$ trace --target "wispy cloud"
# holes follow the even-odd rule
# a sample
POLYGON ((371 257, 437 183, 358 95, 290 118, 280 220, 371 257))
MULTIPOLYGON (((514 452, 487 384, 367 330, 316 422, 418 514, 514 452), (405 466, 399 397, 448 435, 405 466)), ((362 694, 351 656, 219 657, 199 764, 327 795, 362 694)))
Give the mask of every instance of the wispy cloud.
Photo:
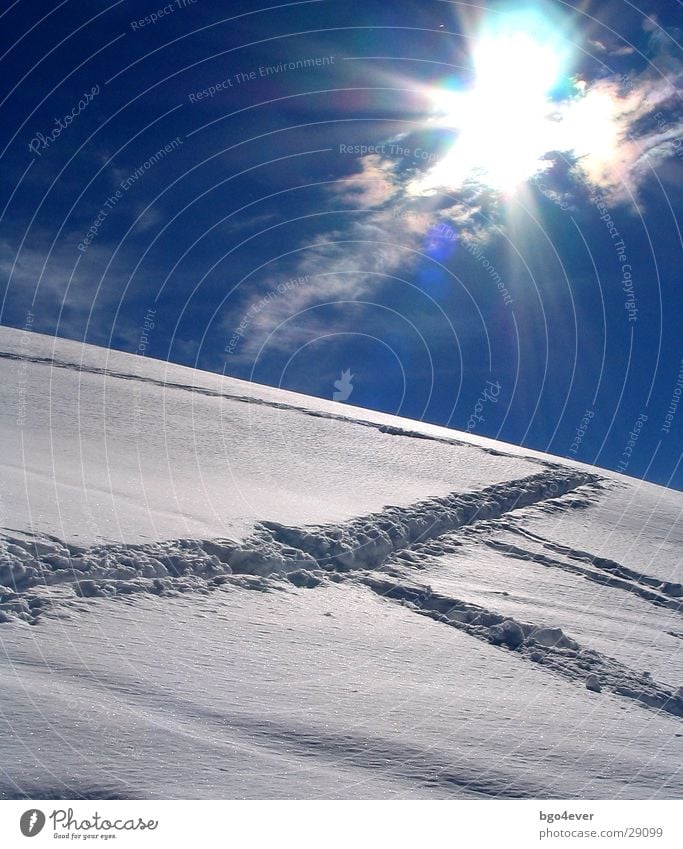
MULTIPOLYGON (((681 62, 670 49, 671 36, 649 20, 650 63, 632 74, 606 72, 607 63, 616 56, 622 66, 638 53, 631 45, 593 40, 590 47, 602 57, 599 74, 574 79, 563 102, 549 97, 530 60, 502 83, 499 74, 489 83, 484 66, 479 84, 475 75, 473 90, 430 91, 436 112, 425 116, 423 128, 374 146, 374 152, 357 157, 357 170, 328 188, 326 212, 330 206, 338 212, 334 226, 309 237, 287 272, 308 282, 280 293, 275 283, 250 281, 251 295, 242 301, 240 317, 231 306, 223 327, 228 334, 242 323, 244 330, 235 349, 237 359, 248 360, 260 351, 265 339, 271 348, 291 349, 319 329, 313 305, 372 297, 392 274, 408 276, 417 259, 430 257, 428 237, 440 221, 449 223, 461 241, 483 243, 501 228, 496 212, 513 186, 543 178, 543 193, 566 208, 579 203, 587 188, 618 204, 639 205, 641 188, 671 156, 682 156, 683 118, 677 93, 682 81, 681 62), (424 159, 415 158, 416 142, 424 147, 428 133, 433 133, 434 154, 424 159), (519 84, 527 88, 520 99, 511 88, 519 84), (443 147, 450 132, 450 148, 443 147)), ((540 59, 548 59, 546 45, 537 45, 540 59)), ((494 51, 492 62, 501 61, 494 51)))
MULTIPOLYGON (((124 255, 103 275, 103 271, 111 257, 111 249, 104 243, 90 245, 86 256, 73 249, 77 235, 65 236, 64 246, 57 246, 48 257, 46 249, 39 246, 50 244, 49 233, 35 229, 31 239, 18 251, 17 246, 6 239, 0 241, 0 273, 5 281, 4 310, 0 322, 22 325, 29 311, 34 315, 33 328, 41 332, 56 333, 75 338, 88 338, 101 344, 108 344, 111 323, 99 319, 114 314, 129 281, 130 258, 124 255)), ((124 331, 122 317, 118 329, 124 331)))
POLYGON ((452 196, 416 197, 411 190, 417 168, 413 158, 371 154, 358 158, 358 171, 334 183, 327 191, 328 203, 335 206, 344 223, 310 237, 298 253, 299 259, 276 277, 249 284, 251 295, 242 301, 237 312, 228 304, 229 313, 221 325, 228 338, 228 353, 239 363, 251 362, 266 344, 267 350, 290 351, 308 339, 329 330, 329 318, 321 320, 311 308, 370 298, 393 277, 409 278, 411 268, 420 260, 430 260, 429 235, 438 221, 447 222, 461 234, 476 237, 478 226, 474 224, 482 205, 481 193, 469 190, 452 196))
POLYGON ((605 54, 610 57, 628 56, 633 55, 636 51, 632 45, 624 44, 606 44, 601 40, 595 39, 588 42, 590 48, 598 54, 605 54))
POLYGON ((360 170, 353 174, 346 176, 331 186, 330 192, 346 203, 351 204, 359 208, 370 209, 380 207, 386 204, 396 197, 400 190, 396 177, 396 162, 376 154, 369 154, 359 160, 360 170))
POLYGON ((683 132, 683 121, 680 117, 674 82, 657 78, 648 73, 632 79, 628 77, 606 78, 582 85, 580 94, 563 110, 568 152, 577 157, 576 171, 590 186, 603 192, 615 202, 636 202, 642 184, 663 160, 676 154, 683 132))

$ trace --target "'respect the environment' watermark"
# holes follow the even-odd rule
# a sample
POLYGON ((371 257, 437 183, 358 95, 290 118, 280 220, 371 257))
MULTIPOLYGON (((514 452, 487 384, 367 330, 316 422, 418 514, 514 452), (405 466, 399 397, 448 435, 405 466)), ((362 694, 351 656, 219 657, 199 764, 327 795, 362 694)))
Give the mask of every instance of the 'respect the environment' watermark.
POLYGON ((230 76, 218 81, 203 89, 188 94, 188 99, 192 104, 205 99, 210 99, 222 92, 255 81, 260 78, 265 78, 284 73, 299 70, 305 70, 327 66, 334 64, 335 56, 321 56, 295 60, 288 62, 283 62, 273 65, 262 65, 257 68, 237 72, 230 76))
MULTIPOLYGON (((504 283, 503 278, 475 240, 458 234, 454 228, 445 222, 439 222, 430 229, 430 236, 457 243, 473 257, 477 260, 488 274, 503 298, 504 304, 510 306, 513 302, 513 298, 504 283)), ((425 227, 429 223, 430 215, 425 212, 415 210, 395 210, 393 217, 397 220, 413 219, 425 222, 425 227)))
POLYGON ((680 361, 679 367, 679 371, 670 402, 661 427, 661 432, 668 434, 677 412, 683 390, 683 360, 680 361))
POLYGON ((57 125, 46 135, 38 131, 28 144, 28 147, 31 152, 42 157, 42 151, 47 150, 61 135, 88 107, 100 93, 100 85, 95 85, 88 91, 84 93, 79 101, 70 111, 60 118, 55 118, 53 122, 57 125))
POLYGON ((510 305, 514 302, 508 290, 506 287, 500 274, 481 249, 474 241, 467 239, 463 239, 460 244, 481 264, 483 269, 487 272, 501 294, 505 305, 510 305))
POLYGON ((88 248, 97 237, 106 219, 119 203, 127 192, 135 185, 140 178, 156 164, 183 144, 181 137, 176 137, 135 169, 130 175, 120 182, 119 186, 111 196, 109 196, 96 215, 82 240, 77 246, 80 253, 85 253, 88 248))
POLYGON ((196 5, 199 0, 172 0, 174 1, 160 8, 141 19, 137 19, 130 22, 130 26, 133 31, 137 31, 147 26, 154 25, 159 21, 180 10, 196 5))

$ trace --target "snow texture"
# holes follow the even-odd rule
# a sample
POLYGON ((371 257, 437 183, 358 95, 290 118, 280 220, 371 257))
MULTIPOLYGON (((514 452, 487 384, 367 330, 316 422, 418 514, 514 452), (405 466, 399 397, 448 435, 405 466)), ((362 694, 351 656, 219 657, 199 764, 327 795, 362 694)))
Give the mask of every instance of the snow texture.
POLYGON ((556 458, 439 428, 32 334, 0 330, 1 411, 0 626, 6 687, 0 797, 236 796, 307 797, 673 796, 680 792, 683 638, 680 556, 683 542, 680 495, 556 458), (204 751, 201 782, 188 764, 167 775, 191 743, 204 751), (329 701, 331 692, 352 711, 345 719, 329 701), (611 765, 599 777, 587 752, 611 765))

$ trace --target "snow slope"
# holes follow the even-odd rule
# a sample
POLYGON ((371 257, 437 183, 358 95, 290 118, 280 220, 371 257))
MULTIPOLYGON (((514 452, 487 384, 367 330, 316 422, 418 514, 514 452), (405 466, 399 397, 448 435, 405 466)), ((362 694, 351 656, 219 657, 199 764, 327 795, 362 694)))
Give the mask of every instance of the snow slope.
POLYGON ((457 432, 97 348, 0 328, 0 661, 2 665, 0 797, 521 797, 645 798, 681 796, 683 678, 682 495, 577 464, 457 432))
MULTIPOLYGON (((5 525, 54 535, 73 542, 116 541, 129 543, 186 536, 242 536, 251 530, 255 519, 266 518, 291 524, 338 521, 383 507, 388 491, 397 504, 407 504, 430 495, 451 492, 454 480, 461 491, 537 471, 538 465, 522 457, 501 457, 461 443, 460 451, 448 452, 437 441, 398 440, 389 431, 393 418, 271 389, 156 361, 0 327, 0 429, 5 447, 2 458, 5 525), (372 426, 359 429, 356 418, 372 426)), ((445 439, 456 435, 445 430, 445 439)))

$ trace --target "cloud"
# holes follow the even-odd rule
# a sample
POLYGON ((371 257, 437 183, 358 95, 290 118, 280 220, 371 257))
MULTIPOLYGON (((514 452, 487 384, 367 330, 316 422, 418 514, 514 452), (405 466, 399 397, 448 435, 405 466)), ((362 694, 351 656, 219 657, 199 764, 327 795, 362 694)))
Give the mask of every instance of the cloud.
MULTIPOLYGON (((579 95, 566 106, 563 115, 574 135, 571 151, 578 158, 576 173, 592 187, 601 191, 614 202, 637 203, 640 189, 660 165, 673 156, 681 156, 681 139, 683 135, 683 113, 680 92, 683 81, 683 70, 678 43, 682 33, 677 29, 667 30, 661 27, 655 14, 643 19, 642 28, 649 35, 646 50, 649 57, 645 67, 636 72, 606 75, 580 83, 579 95)), ((632 55, 637 51, 627 45, 616 48, 608 44, 605 48, 610 57, 632 55)))
MULTIPOLYGON (((471 168, 462 168, 468 157, 458 155, 458 140, 462 137, 461 118, 468 103, 459 92, 452 101, 442 99, 447 122, 434 125, 433 116, 425 115, 424 128, 375 144, 373 153, 357 156, 357 170, 328 188, 326 212, 337 211, 334 226, 309 237, 286 262, 270 266, 259 280, 249 277, 241 291, 249 287, 236 310, 234 302, 227 303, 221 330, 234 342, 229 353, 243 366, 267 350, 291 351, 318 333, 329 331, 329 314, 325 323, 313 307, 324 304, 372 297, 392 275, 408 277, 417 263, 438 259, 438 251, 430 251, 440 222, 449 224, 459 241, 482 244, 501 231, 499 213, 505 200, 495 180, 487 180, 487 170, 476 157, 482 151, 498 169, 507 156, 520 154, 522 182, 543 179, 543 193, 565 208, 573 207, 583 185, 614 203, 638 204, 640 189, 655 169, 673 156, 682 156, 683 121, 676 92, 681 81, 681 62, 659 46, 659 32, 653 27, 652 62, 643 70, 630 75, 613 74, 573 81, 571 94, 561 103, 540 97, 528 105, 541 110, 525 128, 513 97, 509 111, 483 108, 477 100, 474 118, 486 117, 484 144, 475 133, 475 143, 465 150, 471 153, 471 168), (278 291, 282 281, 288 276, 307 281, 278 291), (431 149, 439 152, 421 160, 414 157, 417 149, 431 149), (450 149, 443 145, 450 132, 450 149)), ((609 56, 633 56, 634 48, 594 41, 593 48, 609 56)), ((495 168, 489 168, 488 176, 496 176, 495 168)))
MULTIPOLYGON (((46 333, 59 333, 68 337, 87 339, 102 344, 108 343, 111 326, 104 318, 114 315, 130 279, 127 269, 131 263, 130 258, 122 254, 103 277, 102 272, 111 257, 111 246, 95 243, 88 248, 87 254, 79 253, 74 246, 78 240, 78 234, 65 234, 63 245, 57 245, 50 255, 39 245, 49 245, 51 240, 48 232, 36 228, 19 252, 16 245, 6 239, 0 241, 0 273, 7 280, 2 322, 22 326, 29 312, 34 316, 32 323, 34 330, 46 333)), ((116 329, 123 331, 122 317, 120 315, 116 329)))
POLYGON ((614 202, 637 203, 640 188, 660 163, 677 152, 683 132, 683 122, 678 114, 679 107, 674 83, 647 73, 633 79, 628 77, 606 78, 585 85, 579 96, 566 107, 562 116, 568 150, 576 159, 576 174, 593 189, 599 190, 614 202))
MULTIPOLYGON (((329 203, 335 204, 345 223, 312 236, 298 249, 296 258, 287 268, 273 267, 261 279, 244 281, 250 293, 236 311, 232 303, 225 304, 228 313, 220 326, 227 339, 228 364, 248 365, 264 351, 290 351, 311 338, 330 331, 329 316, 323 320, 310 308, 373 297, 374 293, 392 277, 409 277, 411 268, 419 261, 437 258, 433 246, 435 226, 440 222, 447 223, 451 233, 481 238, 480 226, 475 223, 485 202, 481 191, 468 188, 454 196, 416 197, 411 189, 419 165, 410 154, 403 156, 371 154, 359 158, 357 172, 338 181, 326 191, 329 203)), ((384 148, 392 149, 389 140, 384 148)))
POLYGON ((610 57, 628 56, 633 55, 636 51, 634 47, 628 44, 618 45, 611 44, 607 45, 602 41, 597 39, 595 40, 589 40, 588 45, 597 53, 602 54, 606 54, 610 57))
POLYGON ((658 17, 656 13, 652 12, 649 16, 644 17, 642 24, 643 31, 650 32, 658 31, 661 29, 660 25, 658 21, 658 17))
POLYGON ((330 192, 349 204, 366 209, 378 207, 390 201, 396 194, 398 190, 394 170, 394 163, 376 154, 371 154, 360 158, 360 171, 343 178, 331 187, 330 192))
MULTIPOLYGON (((553 160, 558 156, 574 164, 573 173, 577 182, 610 198, 613 202, 638 203, 639 189, 660 163, 674 155, 681 155, 683 120, 679 92, 683 77, 680 62, 667 57, 668 72, 665 77, 653 66, 637 75, 609 75, 590 80, 574 80, 571 95, 559 103, 546 98, 530 99, 524 111, 514 97, 505 105, 501 93, 494 89, 488 100, 479 96, 476 88, 446 103, 443 120, 453 127, 454 141, 450 150, 429 169, 415 178, 410 189, 415 196, 440 193, 446 190, 461 192, 468 184, 505 192, 547 174, 550 183, 553 160)), ((548 191, 567 189, 548 185, 548 191)))

